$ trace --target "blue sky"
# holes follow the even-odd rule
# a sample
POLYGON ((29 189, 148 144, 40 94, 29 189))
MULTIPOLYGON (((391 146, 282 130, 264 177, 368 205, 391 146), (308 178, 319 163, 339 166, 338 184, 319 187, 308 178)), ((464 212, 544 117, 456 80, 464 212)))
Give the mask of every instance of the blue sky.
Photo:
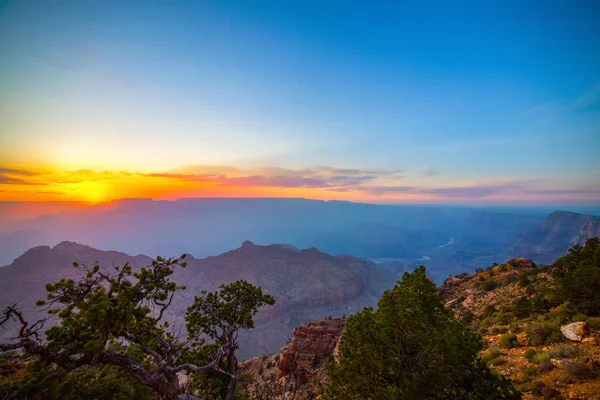
POLYGON ((595 1, 407 2, 225 1, 20 1, 4 1, 0 14, 0 157, 9 165, 56 165, 66 168, 122 169, 147 173, 169 171, 189 165, 231 166, 248 169, 275 167, 297 170, 316 166, 404 171, 403 184, 433 189, 470 185, 511 185, 515 182, 534 182, 543 190, 600 191, 600 4, 595 1))

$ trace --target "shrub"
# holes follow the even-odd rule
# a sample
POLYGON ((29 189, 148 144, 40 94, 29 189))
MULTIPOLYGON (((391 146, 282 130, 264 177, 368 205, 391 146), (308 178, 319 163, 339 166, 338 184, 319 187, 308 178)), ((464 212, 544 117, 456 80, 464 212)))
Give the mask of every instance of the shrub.
POLYGON ((546 400, 556 398, 560 398, 560 392, 553 388, 540 381, 533 381, 531 387, 531 393, 540 397, 546 400))
POLYGON ((550 358, 560 359, 569 358, 575 358, 583 355, 583 351, 576 345, 568 343, 562 343, 551 347, 548 352, 550 358))
POLYGON ((509 329, 511 333, 519 333, 520 329, 520 327, 518 321, 512 321, 510 324, 509 329))
POLYGON ((529 348, 524 352, 523 357, 526 359, 530 361, 532 361, 534 356, 538 353, 538 351, 532 348, 529 348))
POLYGON ((280 356, 278 353, 275 357, 275 361, 278 362, 280 357, 280 356))
POLYGON ((266 368, 268 369, 272 368, 273 364, 270 360, 268 363, 267 361, 266 368))
POLYGON ((591 329, 600 329, 600 318, 596 317, 597 318, 588 318, 587 321, 591 329))
POLYGON ((594 379, 600 376, 600 369, 598 365, 594 363, 588 364, 585 359, 580 359, 571 363, 567 363, 564 368, 566 375, 574 381, 578 382, 588 380, 594 379))
POLYGON ((491 291, 498 287, 498 283, 494 280, 492 279, 488 279, 484 281, 483 285, 483 289, 486 291, 491 291))
POLYGON ((546 345, 557 342, 563 341, 563 336, 560 330, 560 322, 556 321, 542 321, 540 322, 534 322, 527 326, 526 331, 531 345, 536 346, 546 345))
POLYGON ((494 326, 493 328, 492 326, 491 332, 492 334, 496 334, 507 333, 508 331, 508 327, 504 326, 494 326))
POLYGON ((524 381, 530 381, 532 377, 537 376, 540 372, 538 367, 537 366, 529 365, 524 368, 522 372, 522 376, 524 381))
POLYGON ((510 333, 506 333, 501 336, 501 338, 500 342, 502 347, 510 349, 511 348, 515 348, 519 346, 519 344, 516 335, 510 333))
POLYGON ((484 362, 489 363, 490 361, 503 355, 502 351, 498 348, 496 347, 492 347, 484 354, 481 357, 484 362))
POLYGON ((493 359, 488 362, 488 365, 496 366, 500 365, 505 364, 507 360, 506 359, 504 356, 500 356, 493 359))
POLYGON ((548 370, 552 369, 553 365, 552 365, 550 356, 545 352, 541 351, 534 355, 531 361, 537 364, 542 372, 548 371, 548 370))
POLYGON ((573 322, 580 322, 588 320, 586 315, 581 313, 578 313, 574 315, 572 319, 573 322))

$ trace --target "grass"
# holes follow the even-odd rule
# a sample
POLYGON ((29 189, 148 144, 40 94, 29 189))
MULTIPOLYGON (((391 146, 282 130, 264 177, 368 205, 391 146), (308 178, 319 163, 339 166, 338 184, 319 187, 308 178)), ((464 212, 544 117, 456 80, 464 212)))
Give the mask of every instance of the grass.
POLYGON ((563 343, 552 346, 548 351, 550 358, 559 359, 571 358, 575 358, 583 355, 583 350, 576 345, 568 343, 563 343))
POLYGON ((484 354, 481 357, 484 362, 489 364, 490 361, 504 355, 500 349, 496 347, 492 347, 484 354))

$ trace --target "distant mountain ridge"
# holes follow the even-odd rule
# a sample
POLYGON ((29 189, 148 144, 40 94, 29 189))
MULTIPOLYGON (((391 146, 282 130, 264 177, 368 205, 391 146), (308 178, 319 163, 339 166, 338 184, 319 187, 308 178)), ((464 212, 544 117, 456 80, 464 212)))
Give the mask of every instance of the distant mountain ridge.
POLYGON ((538 262, 547 263, 551 263, 557 258, 565 254, 569 248, 576 244, 584 245, 586 240, 590 238, 600 236, 600 217, 563 211, 555 211, 548 215, 540 225, 540 226, 524 236, 515 246, 514 255, 533 259, 538 262))
MULTIPOLYGON (((383 290, 394 285, 395 276, 378 268, 372 263, 350 256, 334 256, 321 252, 315 248, 300 250, 284 245, 259 246, 247 240, 241 247, 217 256, 200 259, 188 255, 186 268, 177 268, 172 279, 185 285, 187 289, 176 296, 168 318, 178 327, 183 325, 182 318, 186 308, 202 290, 215 290, 221 284, 243 279, 261 287, 276 298, 276 304, 261 311, 256 317, 256 328, 240 335, 240 353, 242 358, 276 351, 288 340, 294 327, 311 320, 331 316, 349 315, 376 303, 383 290)), ((87 265, 98 263, 109 270, 115 265, 122 265, 127 262, 136 270, 151 263, 152 259, 144 255, 132 256, 120 252, 99 250, 73 242, 62 242, 53 247, 39 246, 27 251, 8 266, 0 268, 0 306, 17 303, 30 321, 42 317, 41 310, 32 308, 36 301, 45 298, 45 284, 64 278, 76 278, 80 272, 71 265, 74 261, 87 265)))

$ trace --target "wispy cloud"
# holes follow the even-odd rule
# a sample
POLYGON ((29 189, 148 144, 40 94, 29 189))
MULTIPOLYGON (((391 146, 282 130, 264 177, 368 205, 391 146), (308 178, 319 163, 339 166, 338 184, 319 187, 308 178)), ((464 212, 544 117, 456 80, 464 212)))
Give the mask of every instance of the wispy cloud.
POLYGON ((569 109, 574 110, 579 110, 584 109, 595 106, 600 104, 600 84, 599 84, 582 93, 570 106, 569 109))
POLYGON ((0 174, 16 175, 31 176, 38 175, 39 173, 34 171, 23 169, 18 169, 6 167, 0 167, 0 174))
POLYGON ((0 184, 15 185, 34 185, 38 184, 38 183, 28 180, 2 174, 0 174, 0 184))
POLYGON ((442 172, 438 170, 431 168, 424 168, 417 171, 419 174, 427 176, 433 176, 442 174, 442 172))
POLYGON ((364 184, 384 179, 389 180, 401 180, 400 170, 369 170, 336 168, 322 166, 295 170, 276 167, 265 167, 246 169, 231 167, 216 167, 188 166, 174 171, 185 171, 182 172, 151 173, 146 176, 178 179, 187 181, 208 182, 218 185, 245 187, 301 188, 324 188, 339 192, 343 188, 351 189, 364 184))

